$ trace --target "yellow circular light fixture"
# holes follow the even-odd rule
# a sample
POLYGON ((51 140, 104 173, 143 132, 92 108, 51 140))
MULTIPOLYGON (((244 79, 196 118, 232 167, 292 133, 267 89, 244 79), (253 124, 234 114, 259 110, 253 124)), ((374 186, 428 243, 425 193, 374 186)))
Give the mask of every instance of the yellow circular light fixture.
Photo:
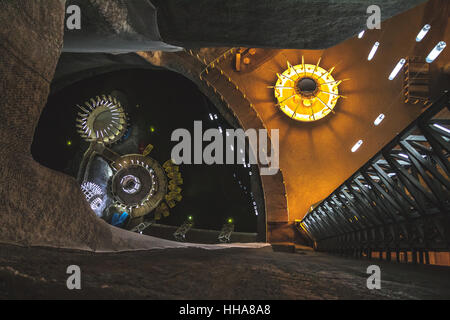
POLYGON ((323 68, 319 66, 320 60, 314 65, 304 63, 304 59, 302 56, 302 64, 293 66, 287 61, 288 69, 281 74, 277 74, 278 79, 275 86, 269 87, 274 89, 275 96, 278 102, 277 104, 283 112, 291 118, 298 121, 309 122, 315 121, 323 118, 333 112, 337 102, 340 97, 346 98, 339 94, 338 86, 344 80, 335 80, 331 74, 334 70, 334 67, 327 71, 323 68))

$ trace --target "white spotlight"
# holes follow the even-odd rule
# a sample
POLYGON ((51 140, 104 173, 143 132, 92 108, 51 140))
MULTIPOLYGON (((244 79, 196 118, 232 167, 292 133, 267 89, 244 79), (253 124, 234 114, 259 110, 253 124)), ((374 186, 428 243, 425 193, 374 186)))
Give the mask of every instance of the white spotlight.
POLYGON ((363 142, 363 140, 359 140, 352 148, 351 151, 354 152, 355 152, 359 149, 363 142))
POLYGON ((397 75, 402 68, 406 62, 406 61, 403 57, 397 64, 389 76, 389 80, 393 80, 397 75))
POLYGON ((375 119, 374 124, 376 126, 377 126, 384 120, 385 116, 384 114, 381 114, 375 119))
POLYGON ((365 30, 361 31, 358 35, 358 37, 360 40, 363 36, 365 32, 365 30))
POLYGON ((416 42, 418 42, 422 41, 422 40, 426 35, 430 29, 432 27, 428 24, 426 24, 420 31, 417 36, 416 38, 416 42))
POLYGON ((444 41, 440 41, 433 49, 429 54, 426 59, 426 62, 429 63, 433 62, 439 55, 444 49, 446 47, 446 43, 444 41))
POLYGON ((372 60, 380 44, 379 42, 375 42, 375 43, 372 48, 369 54, 368 59, 370 61, 372 60))

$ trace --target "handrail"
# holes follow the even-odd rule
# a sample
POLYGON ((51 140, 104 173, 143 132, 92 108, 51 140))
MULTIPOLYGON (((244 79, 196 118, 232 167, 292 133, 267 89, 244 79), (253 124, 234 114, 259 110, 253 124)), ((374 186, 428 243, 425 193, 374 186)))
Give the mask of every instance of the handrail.
POLYGON ((384 251, 419 248, 429 250, 448 250, 449 246, 448 231, 442 229, 449 224, 442 224, 439 219, 449 219, 450 209, 450 165, 449 161, 450 135, 442 126, 436 125, 435 121, 448 124, 450 119, 432 119, 445 107, 450 108, 450 93, 446 91, 434 103, 406 128, 386 145, 375 155, 304 217, 298 224, 307 231, 317 243, 318 248, 327 251, 365 250, 369 248, 384 251))

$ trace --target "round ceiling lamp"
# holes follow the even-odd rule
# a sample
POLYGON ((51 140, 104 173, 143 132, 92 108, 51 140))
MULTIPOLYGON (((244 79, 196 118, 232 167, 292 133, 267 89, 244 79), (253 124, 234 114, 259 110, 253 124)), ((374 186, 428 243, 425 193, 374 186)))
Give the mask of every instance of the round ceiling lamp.
POLYGON ((304 59, 302 56, 302 64, 293 66, 287 61, 288 69, 281 74, 277 74, 278 79, 275 86, 268 87, 274 89, 275 96, 278 102, 277 105, 287 116, 298 121, 309 122, 316 121, 325 117, 332 112, 333 112, 337 102, 340 97, 346 98, 339 94, 338 86, 343 80, 335 80, 332 75, 334 67, 327 71, 323 68, 319 66, 321 59, 319 59, 316 65, 308 64, 304 64, 304 59))

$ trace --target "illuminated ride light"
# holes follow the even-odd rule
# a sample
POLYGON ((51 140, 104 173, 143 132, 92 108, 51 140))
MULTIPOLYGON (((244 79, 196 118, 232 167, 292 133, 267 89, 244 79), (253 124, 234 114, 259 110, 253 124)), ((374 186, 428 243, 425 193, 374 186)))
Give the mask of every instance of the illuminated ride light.
POLYGON ((375 43, 372 48, 370 52, 368 57, 368 61, 371 61, 372 60, 374 56, 377 51, 380 44, 379 42, 375 42, 375 43))
POLYGON ((364 36, 365 30, 361 31, 358 35, 359 40, 360 39, 364 36))
POLYGON ((406 61, 403 57, 397 64, 389 76, 389 80, 393 80, 397 75, 404 65, 405 65, 406 61))
POLYGON ((116 202, 116 207, 126 211, 130 214, 131 219, 146 215, 156 208, 164 199, 167 193, 168 183, 164 170, 158 162, 150 157, 137 154, 129 154, 118 158, 112 165, 114 172, 111 183, 111 192, 116 202))
POLYGON ((444 49, 446 47, 446 43, 444 41, 440 41, 433 49, 429 54, 426 59, 427 64, 428 63, 432 63, 440 54, 444 49))
MULTIPOLYGON (((119 215, 118 213, 114 213, 111 220, 111 225, 119 227, 123 225, 124 224, 126 220, 129 216, 127 212, 123 212, 123 213, 119 215)), ((142 234, 142 230, 140 233, 142 234)))
POLYGON ((302 59, 302 64, 294 66, 287 62, 288 69, 281 74, 277 74, 278 79, 275 85, 267 88, 274 88, 274 93, 278 103, 276 105, 288 116, 292 119, 299 121, 308 122, 316 121, 325 117, 332 112, 333 112, 337 102, 340 97, 346 98, 339 94, 338 86, 343 80, 335 80, 332 75, 334 67, 327 71, 319 66, 321 59, 319 59, 316 65, 309 64, 305 64, 303 56, 302 59))
POLYGON ((140 190, 141 184, 140 179, 132 175, 126 175, 121 179, 120 183, 122 186, 123 191, 129 194, 133 194, 138 192, 140 190))
POLYGON ((127 131, 127 117, 119 101, 115 97, 102 95, 91 99, 85 102, 84 106, 76 105, 82 111, 78 113, 76 121, 77 122, 76 126, 81 137, 88 142, 96 142, 106 144, 111 144, 121 139, 127 131))
POLYGON ((432 27, 428 24, 426 24, 420 31, 417 36, 416 38, 416 42, 418 42, 422 41, 422 40, 426 35, 431 28, 432 27))
POLYGON ((102 206, 104 194, 101 188, 96 184, 92 182, 86 181, 81 184, 81 189, 86 199, 90 205, 92 210, 94 210, 94 211, 98 209, 102 206))

